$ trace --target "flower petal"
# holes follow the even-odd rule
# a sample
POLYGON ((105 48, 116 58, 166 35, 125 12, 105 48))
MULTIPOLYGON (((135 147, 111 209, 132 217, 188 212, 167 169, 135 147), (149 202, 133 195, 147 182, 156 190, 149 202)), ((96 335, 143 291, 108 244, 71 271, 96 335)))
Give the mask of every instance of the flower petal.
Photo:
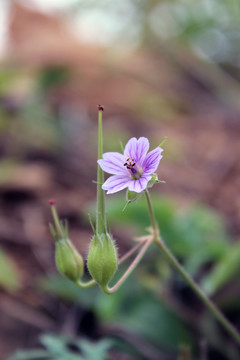
POLYGON ((125 147, 124 154, 125 160, 128 156, 129 157, 135 161, 137 163, 142 164, 143 161, 148 151, 149 147, 149 143, 148 139, 144 137, 140 137, 138 140, 134 137, 129 140, 125 147))
POLYGON ((139 193, 146 189, 147 187, 147 185, 151 178, 150 174, 149 176, 143 176, 136 180, 131 180, 128 187, 130 191, 135 191, 133 192, 139 193))
POLYGON ((142 165, 143 169, 143 174, 146 175, 150 175, 154 173, 157 169, 160 161, 162 157, 161 152, 162 154, 163 149, 159 147, 156 148, 148 153, 142 165))
POLYGON ((128 187, 130 181, 131 181, 129 177, 127 175, 123 176, 117 175, 116 175, 109 177, 104 183, 101 188, 104 190, 108 190, 107 193, 108 194, 114 193, 122 190, 127 187, 128 187))
POLYGON ((130 158, 135 160, 135 158, 134 158, 136 154, 136 147, 137 139, 134 137, 130 139, 127 143, 124 150, 124 155, 125 161, 127 157, 131 157, 130 158))
POLYGON ((102 169, 104 171, 110 174, 117 175, 125 174, 126 176, 127 171, 125 167, 124 168, 125 159, 123 155, 117 152, 108 152, 103 154, 103 159, 98 160, 98 163, 102 169))
POLYGON ((144 137, 140 137, 137 142, 136 147, 136 162, 140 163, 141 165, 144 160, 149 149, 149 141, 148 139, 144 137))

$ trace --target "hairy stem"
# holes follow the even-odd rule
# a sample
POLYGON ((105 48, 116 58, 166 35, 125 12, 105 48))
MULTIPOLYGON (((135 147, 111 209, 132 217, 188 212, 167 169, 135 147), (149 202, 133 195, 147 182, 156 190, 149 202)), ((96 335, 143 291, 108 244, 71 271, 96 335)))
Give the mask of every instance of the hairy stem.
MULTIPOLYGON (((97 167, 97 199, 96 220, 96 232, 99 234, 104 233, 106 230, 105 207, 105 197, 104 192, 102 188, 102 185, 104 181, 104 176, 103 171, 99 165, 97 167)), ((98 113, 98 159, 102 159, 103 149, 103 142, 102 121, 102 110, 99 110, 98 113)))

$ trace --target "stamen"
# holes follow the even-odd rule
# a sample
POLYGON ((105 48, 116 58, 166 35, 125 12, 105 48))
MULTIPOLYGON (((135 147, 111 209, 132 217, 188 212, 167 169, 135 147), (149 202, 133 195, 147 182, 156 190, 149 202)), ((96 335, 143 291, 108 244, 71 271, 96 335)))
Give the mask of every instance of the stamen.
POLYGON ((139 168, 134 168, 135 164, 136 166, 136 161, 135 163, 133 158, 132 160, 129 156, 128 158, 127 156, 126 161, 123 165, 124 167, 125 165, 127 169, 130 170, 130 176, 132 179, 136 179, 140 178, 142 174, 142 170, 139 168))

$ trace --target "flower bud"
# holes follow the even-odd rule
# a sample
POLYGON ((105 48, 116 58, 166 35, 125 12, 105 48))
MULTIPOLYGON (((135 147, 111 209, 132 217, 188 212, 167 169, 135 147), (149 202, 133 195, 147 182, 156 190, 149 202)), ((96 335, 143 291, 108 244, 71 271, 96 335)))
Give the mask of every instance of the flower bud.
POLYGON ((59 272, 64 276, 70 280, 75 282, 76 281, 82 276, 84 264, 83 259, 69 239, 64 238, 57 241, 56 242, 56 249, 55 253, 56 265, 59 272))
POLYGON ((152 177, 148 183, 147 187, 150 188, 156 183, 165 183, 165 181, 161 180, 158 179, 158 176, 155 172, 154 174, 153 172, 152 177))
POLYGON ((106 286, 111 279, 115 273, 117 269, 118 260, 116 247, 115 246, 114 241, 108 233, 104 234, 104 233, 100 235, 95 234, 91 242, 89 250, 88 259, 87 265, 90 273, 93 279, 101 286, 106 286))

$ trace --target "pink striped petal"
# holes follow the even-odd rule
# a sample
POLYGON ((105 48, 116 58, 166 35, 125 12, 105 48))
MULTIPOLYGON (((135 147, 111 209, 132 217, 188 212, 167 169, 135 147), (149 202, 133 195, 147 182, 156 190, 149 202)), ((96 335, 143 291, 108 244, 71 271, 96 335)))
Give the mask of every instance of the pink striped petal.
POLYGON ((117 152, 108 152, 103 154, 103 159, 98 160, 98 163, 102 169, 104 171, 110 174, 117 175, 117 174, 122 175, 127 174, 127 171, 125 166, 124 168, 125 159, 124 155, 117 152))
POLYGON ((143 162, 142 166, 144 175, 150 175, 154 173, 157 169, 159 165, 159 163, 162 157, 161 152, 162 154, 163 149, 159 147, 158 147, 153 150, 149 152, 143 162))
POLYGON ((149 147, 149 143, 148 139, 144 137, 140 137, 138 140, 134 137, 129 140, 125 147, 124 154, 125 160, 128 156, 129 157, 134 160, 135 163, 141 164, 143 161, 148 151, 149 147))
POLYGON ((128 187, 130 191, 135 191, 133 192, 139 193, 146 189, 147 187, 147 185, 151 178, 151 176, 143 176, 136 180, 131 180, 128 187))
POLYGON ((131 181, 129 177, 127 175, 123 176, 119 175, 115 175, 110 177, 103 183, 102 188, 103 190, 107 190, 107 194, 109 194, 117 192, 122 190, 127 187, 128 187, 130 181, 131 181))

